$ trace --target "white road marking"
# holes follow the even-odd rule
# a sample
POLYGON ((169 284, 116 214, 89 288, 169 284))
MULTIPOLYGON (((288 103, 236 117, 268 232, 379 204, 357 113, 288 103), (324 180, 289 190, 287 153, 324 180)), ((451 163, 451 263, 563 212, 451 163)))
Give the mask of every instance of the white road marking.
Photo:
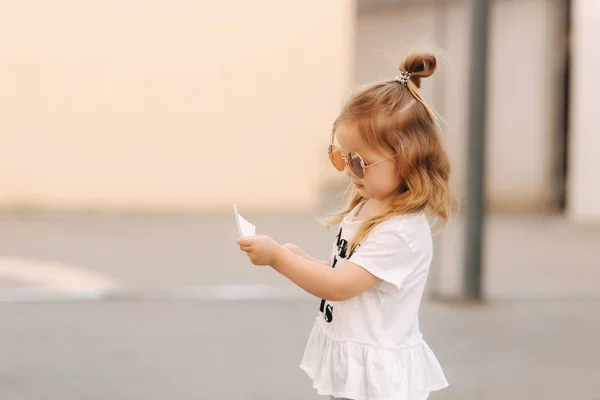
MULTIPOLYGON (((5 278, 33 287, 40 292, 47 292, 55 296, 67 295, 84 296, 88 294, 101 293, 118 289, 118 283, 112 278, 92 270, 56 262, 12 257, 0 257, 0 280, 5 278)), ((11 288, 2 292, 26 293, 28 289, 33 294, 32 288, 11 288)))
POLYGON ((284 286, 274 286, 259 284, 241 284, 203 285, 152 290, 146 290, 142 288, 128 287, 118 284, 116 280, 99 272, 63 263, 15 257, 0 257, 0 280, 5 279, 17 282, 17 287, 0 287, 0 302, 29 302, 70 301, 124 299, 131 300, 156 299, 233 301, 240 300, 281 300, 311 297, 308 294, 292 285, 284 286))

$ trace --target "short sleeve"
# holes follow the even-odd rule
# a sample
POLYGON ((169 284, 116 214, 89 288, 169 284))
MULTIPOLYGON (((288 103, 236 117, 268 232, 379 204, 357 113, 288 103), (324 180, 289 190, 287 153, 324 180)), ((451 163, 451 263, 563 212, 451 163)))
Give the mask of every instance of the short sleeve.
MULTIPOLYGON (((415 267, 412 252, 409 246, 397 230, 391 229, 383 229, 371 232, 357 248, 348 261, 358 265, 382 280, 391 284, 395 288, 400 289, 407 278, 413 271, 415 267)), ((390 285, 381 285, 380 288, 382 290, 390 285)))

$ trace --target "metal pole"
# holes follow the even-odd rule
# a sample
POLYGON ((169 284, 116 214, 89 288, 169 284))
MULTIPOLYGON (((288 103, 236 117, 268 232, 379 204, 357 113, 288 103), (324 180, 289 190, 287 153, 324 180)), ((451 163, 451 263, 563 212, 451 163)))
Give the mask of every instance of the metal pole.
POLYGON ((485 173, 485 147, 486 91, 489 10, 489 0, 471 0, 471 59, 469 96, 468 151, 468 174, 466 184, 466 219, 465 246, 466 244, 463 290, 463 298, 470 300, 481 300, 482 296, 481 283, 483 231, 483 225, 485 213, 485 187, 484 183, 485 173))

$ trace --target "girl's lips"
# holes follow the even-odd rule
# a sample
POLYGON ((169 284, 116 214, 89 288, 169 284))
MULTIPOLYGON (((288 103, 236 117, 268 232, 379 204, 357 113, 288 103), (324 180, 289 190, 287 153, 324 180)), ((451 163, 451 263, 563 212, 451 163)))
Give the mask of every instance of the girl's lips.
POLYGON ((354 184, 357 188, 363 188, 364 186, 364 185, 356 183, 355 181, 354 184))

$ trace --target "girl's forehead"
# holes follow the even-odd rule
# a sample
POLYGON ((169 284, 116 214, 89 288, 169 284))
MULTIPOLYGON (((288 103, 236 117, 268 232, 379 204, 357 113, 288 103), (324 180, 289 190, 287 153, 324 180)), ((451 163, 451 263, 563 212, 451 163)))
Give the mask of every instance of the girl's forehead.
POLYGON ((334 142, 341 151, 345 153, 352 151, 354 151, 364 156, 368 156, 375 157, 379 155, 379 152, 369 146, 361 136, 355 124, 347 123, 343 123, 337 127, 334 133, 334 142))
POLYGON ((392 152, 384 149, 374 148, 367 143, 362 137, 356 124, 348 123, 342 123, 335 129, 333 137, 333 144, 337 146, 343 154, 347 154, 353 151, 357 153, 362 157, 370 162, 374 162, 383 157, 388 157, 392 155, 392 152))
POLYGON ((355 150, 355 151, 361 148, 367 148, 366 144, 359 134, 358 130, 354 124, 344 123, 338 126, 335 131, 334 136, 334 142, 337 142, 342 149, 355 150))

